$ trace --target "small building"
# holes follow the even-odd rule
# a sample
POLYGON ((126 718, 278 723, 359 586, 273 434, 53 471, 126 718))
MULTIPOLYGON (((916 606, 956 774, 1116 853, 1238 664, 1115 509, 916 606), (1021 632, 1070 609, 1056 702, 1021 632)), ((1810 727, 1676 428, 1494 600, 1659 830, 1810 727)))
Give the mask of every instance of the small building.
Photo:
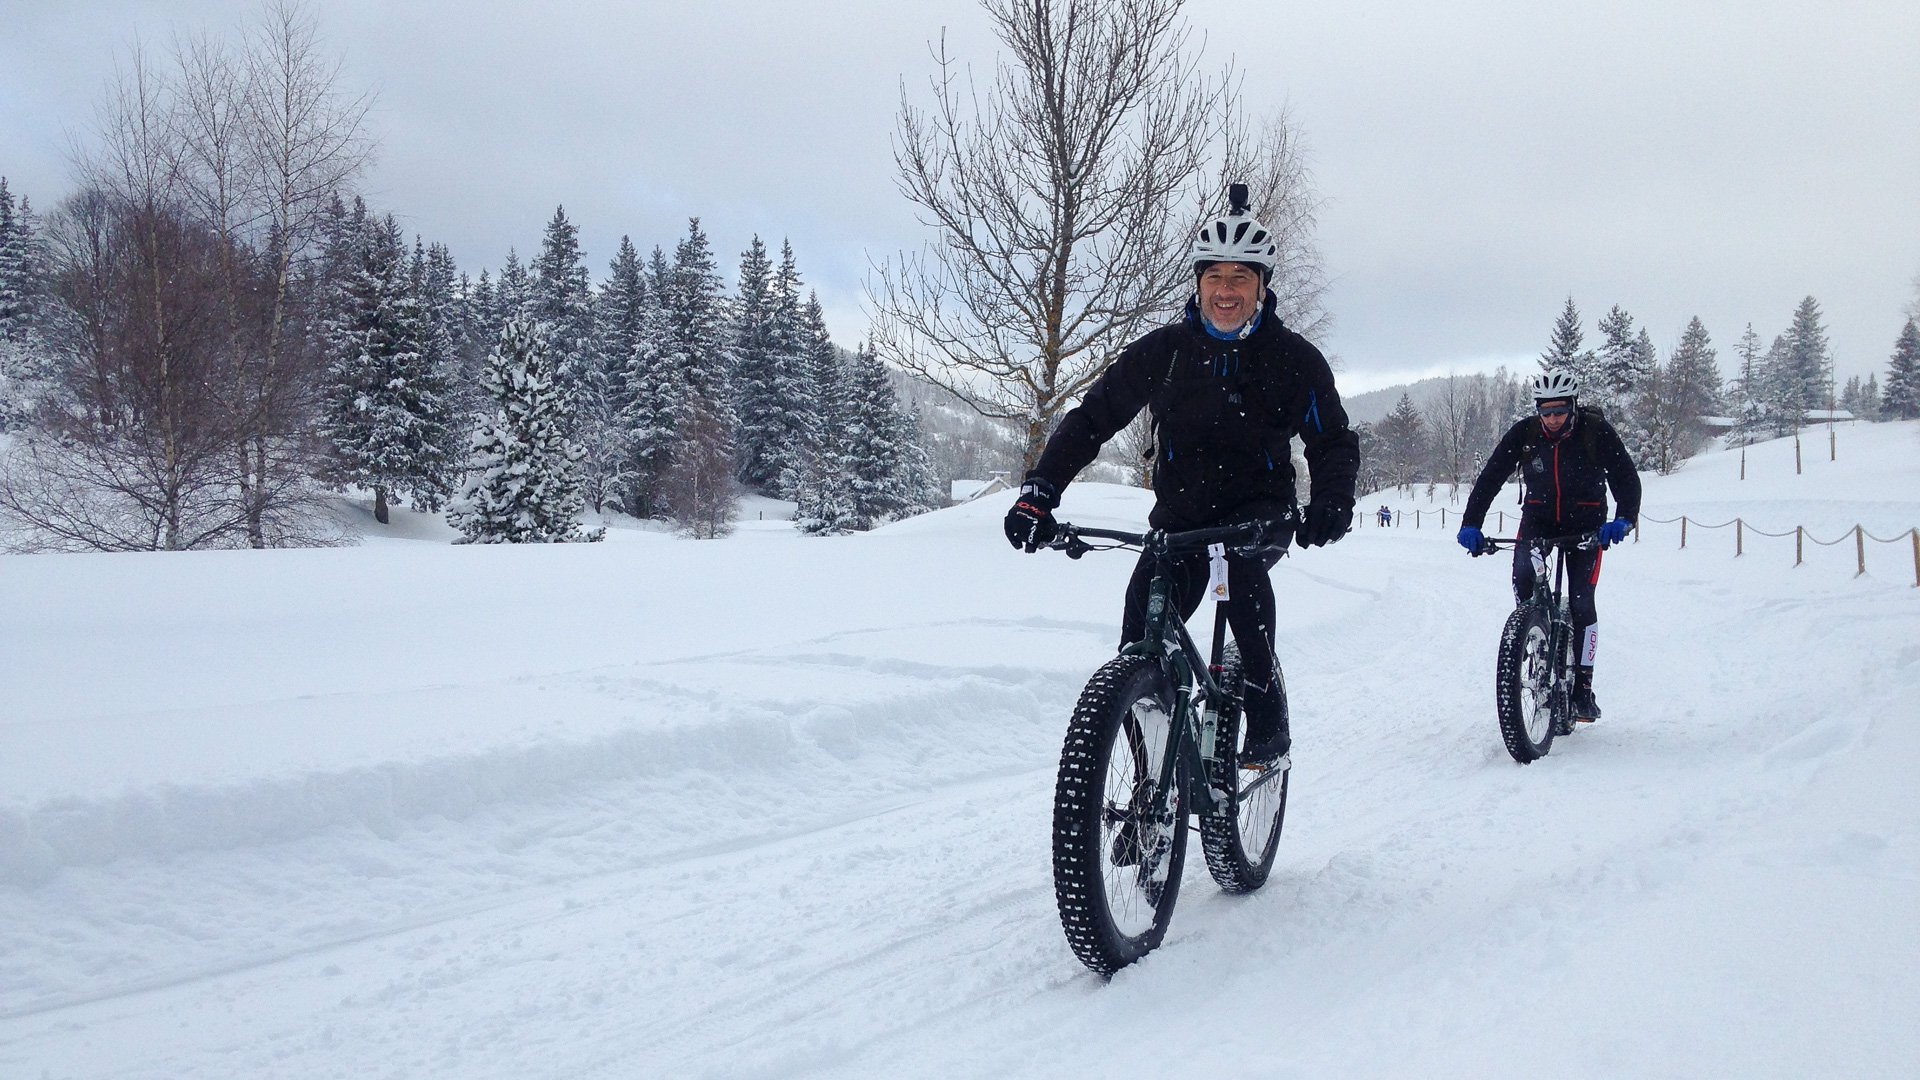
POLYGON ((982 497, 993 493, 1012 489, 1008 473, 993 473, 988 480, 964 479, 956 479, 950 482, 950 503, 955 505, 974 501, 982 497))
POLYGON ((1852 423, 1855 419, 1854 415, 1848 410, 1806 410, 1804 421, 1807 425, 1836 423, 1852 423))

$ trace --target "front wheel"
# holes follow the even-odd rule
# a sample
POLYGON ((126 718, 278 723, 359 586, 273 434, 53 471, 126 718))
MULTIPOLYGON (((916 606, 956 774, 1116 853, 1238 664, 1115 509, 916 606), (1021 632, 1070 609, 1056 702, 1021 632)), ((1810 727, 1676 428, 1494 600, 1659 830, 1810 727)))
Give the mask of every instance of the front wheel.
POLYGON ((1534 605, 1522 605, 1511 614, 1503 630, 1497 663, 1496 698, 1500 727, 1506 747, 1514 760, 1525 765, 1548 754, 1556 732, 1553 639, 1553 625, 1548 613, 1534 605))
MULTIPOLYGON (((1236 751, 1232 756, 1222 755, 1213 787, 1228 797, 1223 813, 1200 816, 1202 843, 1210 873, 1223 891, 1236 894, 1254 891, 1266 882, 1273 864, 1284 819, 1288 779, 1287 772, 1238 768, 1238 752, 1244 733, 1240 710, 1229 708, 1219 716, 1216 740, 1236 751)), ((1222 684, 1231 694, 1244 699, 1242 664, 1237 645, 1228 645, 1223 658, 1222 684)), ((1284 718, 1288 709, 1284 680, 1276 658, 1273 676, 1284 718)))
POLYGON ((1174 694, 1167 676, 1148 657, 1120 656, 1103 666, 1084 688, 1067 730, 1057 781, 1053 825, 1053 857, 1057 904, 1065 933, 1076 955, 1091 969, 1106 976, 1140 958, 1160 943, 1172 914, 1183 870, 1187 828, 1184 768, 1176 761, 1171 789, 1161 792, 1165 760, 1174 742, 1174 694))

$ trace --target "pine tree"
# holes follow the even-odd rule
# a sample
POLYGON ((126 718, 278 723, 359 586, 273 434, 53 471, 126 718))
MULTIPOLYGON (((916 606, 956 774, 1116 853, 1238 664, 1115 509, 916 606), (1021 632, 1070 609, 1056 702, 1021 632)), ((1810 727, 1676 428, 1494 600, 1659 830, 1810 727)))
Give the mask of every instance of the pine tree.
POLYGON ((578 229, 566 218, 563 207, 558 208, 546 227, 540 253, 532 265, 528 313, 548 328, 549 350, 558 382, 569 394, 589 392, 584 384, 594 379, 598 368, 593 348, 594 322, 590 279, 578 241, 578 229))
POLYGON ((16 204, 4 177, 0 177, 0 342, 25 345, 35 325, 37 308, 36 297, 41 290, 35 251, 36 245, 30 207, 24 197, 16 204))
POLYGON ((1590 379, 1581 381, 1581 401, 1603 408, 1616 421, 1624 417, 1641 384, 1651 376, 1656 363, 1650 338, 1644 331, 1636 337, 1632 317, 1617 304, 1597 324, 1604 341, 1596 351, 1590 379))
POLYGON ((1761 339, 1749 322, 1736 348, 1740 361, 1735 377, 1726 393, 1734 424, 1728 436, 1731 445, 1744 445, 1756 439, 1764 424, 1764 355, 1761 349, 1761 339))
POLYGON ((802 283, 791 243, 783 240, 781 260, 772 280, 773 341, 776 358, 775 404, 778 417, 778 430, 774 442, 776 459, 783 470, 802 441, 819 404, 808 376, 809 358, 816 337, 825 342, 826 332, 816 298, 803 305, 801 298, 802 283))
POLYGON ((901 482, 907 455, 899 440, 901 428, 897 403, 884 365, 868 345, 861 345, 846 366, 845 392, 848 405, 843 441, 853 528, 866 531, 896 515, 905 506, 901 482))
POLYGON ((15 204, 4 177, 0 177, 0 431, 23 425, 36 402, 48 393, 53 376, 52 365, 42 338, 42 298, 47 289, 45 265, 31 207, 24 196, 15 204))
POLYGON ((1796 431, 1804 421, 1805 409, 1797 382, 1791 370, 1791 347, 1785 334, 1776 336, 1760 363, 1758 395, 1761 419, 1778 436, 1796 431))
POLYGON ((349 247, 334 254, 346 260, 336 283, 337 293, 327 334, 331 359, 325 378, 323 432, 333 454, 327 473, 336 484, 366 486, 374 491, 376 520, 388 523, 388 494, 405 495, 426 509, 438 508, 450 489, 450 423, 443 357, 435 330, 420 301, 397 223, 390 215, 382 222, 366 222, 359 238, 335 238, 349 247))
POLYGON ((1382 459, 1382 470, 1388 485, 1398 487, 1413 483, 1426 477, 1427 442, 1425 421, 1407 394, 1403 393, 1392 412, 1373 428, 1382 459))
POLYGON ((685 367, 666 361, 670 353, 668 319, 664 304, 674 271, 657 245, 651 255, 645 275, 647 301, 643 308, 635 348, 627 363, 627 402, 621 417, 630 452, 629 510, 638 517, 652 517, 657 510, 658 497, 672 463, 679 425, 688 413, 690 394, 685 367))
POLYGON ((509 319, 483 373, 482 384, 495 406, 493 414, 473 432, 469 440, 468 479, 448 510, 448 521, 464 533, 461 543, 562 542, 603 539, 605 528, 583 533, 578 518, 585 505, 575 467, 584 452, 566 438, 568 398, 556 384, 543 326, 522 316, 509 319))
POLYGON ((1698 450, 1706 435, 1699 419, 1719 409, 1720 383, 1715 351, 1702 321, 1694 316, 1664 367, 1656 368, 1654 375, 1643 381, 1632 415, 1639 446, 1628 446, 1634 460, 1643 467, 1651 467, 1664 474, 1671 473, 1698 450))
POLYGON ((1581 319, 1572 297, 1568 296, 1562 311, 1553 328, 1548 349, 1541 354, 1539 361, 1542 372, 1566 374, 1583 386, 1591 378, 1595 354, 1584 349, 1581 319))
POLYGON ((1905 324, 1897 340, 1889 362, 1889 377, 1881 394, 1881 412, 1886 419, 1905 420, 1920 418, 1920 324, 1910 317, 1905 324))
POLYGON ((815 404, 780 482, 783 496, 796 502, 795 521, 801 532, 814 535, 847 533, 856 527, 847 448, 847 432, 851 425, 851 400, 839 352, 829 338, 817 296, 810 297, 800 319, 804 381, 815 404))
POLYGON ((1773 374, 1775 381, 1775 403, 1783 413, 1791 413, 1793 422, 1797 427, 1807 411, 1827 407, 1831 382, 1831 366, 1826 333, 1821 323, 1821 313, 1816 300, 1808 295, 1797 307, 1791 324, 1785 336, 1787 347, 1783 363, 1773 374))
POLYGON ((711 401, 719 411, 716 415, 731 433, 737 424, 730 407, 733 358, 724 291, 707 237, 696 218, 690 219, 688 236, 677 245, 672 268, 658 302, 665 318, 664 361, 683 369, 690 395, 711 401))
POLYGON ((777 479, 781 463, 784 402, 780 399, 784 381, 781 369, 786 358, 780 354, 776 335, 772 267, 761 239, 755 235, 748 250, 742 254, 737 283, 734 330, 735 404, 740 421, 737 438, 739 478, 749 486, 767 491, 777 479))

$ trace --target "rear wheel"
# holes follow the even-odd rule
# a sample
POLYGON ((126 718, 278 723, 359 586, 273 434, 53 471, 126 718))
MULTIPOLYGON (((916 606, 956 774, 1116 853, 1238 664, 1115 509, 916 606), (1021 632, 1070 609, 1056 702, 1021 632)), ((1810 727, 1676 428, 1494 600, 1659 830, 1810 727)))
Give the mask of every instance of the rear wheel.
POLYGON ((1145 657, 1120 656, 1099 669, 1084 689, 1069 725, 1057 779, 1053 831, 1053 856, 1057 903, 1065 933, 1077 956, 1093 971, 1108 975, 1144 955, 1160 943, 1172 914, 1183 870, 1187 827, 1184 768, 1175 767, 1172 788, 1159 800, 1164 763, 1173 740, 1174 698, 1171 684, 1157 665, 1145 657))
POLYGON ((1529 763, 1548 754, 1556 732, 1553 639, 1552 621, 1545 611, 1531 604, 1518 607, 1510 616, 1503 631, 1497 664, 1496 697, 1500 728, 1509 753, 1518 763, 1529 763))
MULTIPOLYGON (((1238 750, 1244 740, 1244 725, 1238 708, 1230 708, 1219 719, 1216 740, 1236 751, 1230 760, 1223 759, 1214 778, 1214 790, 1228 793, 1229 801, 1222 814, 1200 816, 1200 828, 1209 871, 1223 892, 1248 893, 1264 885, 1273 864, 1284 819, 1288 779, 1287 772, 1238 768, 1238 750)), ((1237 697, 1244 697, 1241 660, 1237 647, 1230 645, 1224 654, 1222 683, 1237 697)), ((1275 660, 1274 681, 1281 702, 1281 716, 1288 715, 1284 676, 1275 660)))

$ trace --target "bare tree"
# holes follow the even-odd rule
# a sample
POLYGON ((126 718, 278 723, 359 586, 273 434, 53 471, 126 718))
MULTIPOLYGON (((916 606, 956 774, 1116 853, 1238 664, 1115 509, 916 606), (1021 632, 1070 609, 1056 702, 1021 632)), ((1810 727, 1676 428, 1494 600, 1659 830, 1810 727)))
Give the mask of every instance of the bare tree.
POLYGON ((1332 317, 1323 307, 1329 284, 1316 237, 1317 216, 1324 203, 1314 185, 1302 136, 1289 109, 1283 108, 1263 119, 1258 135, 1251 135, 1241 121, 1229 124, 1219 188, 1236 181, 1248 183, 1250 204, 1255 216, 1270 229, 1278 249, 1278 259, 1268 285, 1276 296, 1276 313, 1290 328, 1312 340, 1320 340, 1332 327, 1332 317))
POLYGON ((1190 283, 1180 261, 1187 247, 1192 206, 1207 203, 1205 168, 1225 118, 1214 102, 1221 83, 1198 76, 1179 0, 982 0, 1006 54, 985 94, 963 82, 943 39, 936 49, 932 108, 916 108, 903 94, 895 152, 899 188, 940 237, 924 251, 877 268, 869 289, 880 356, 955 393, 981 414, 1025 423, 1025 465, 1032 466, 1058 416, 1080 396, 1118 349, 1173 306, 1190 283))
POLYGON ((737 486, 734 476, 735 459, 730 426, 719 405, 703 395, 695 395, 689 405, 689 414, 680 431, 672 465, 663 480, 660 503, 683 534, 702 539, 720 538, 731 533, 737 508, 737 486))
POLYGON ((262 236, 259 247, 268 278, 259 352, 241 374, 244 438, 240 447, 242 498, 246 504, 249 539, 256 547, 264 543, 264 519, 274 511, 273 497, 286 486, 281 474, 303 468, 302 437, 311 413, 313 379, 322 365, 316 334, 289 332, 299 318, 295 282, 296 262, 313 248, 325 228, 328 207, 370 163, 374 145, 364 126, 371 98, 343 90, 340 61, 323 53, 316 24, 304 5, 292 0, 269 0, 248 36, 245 54, 245 114, 250 166, 262 236))

